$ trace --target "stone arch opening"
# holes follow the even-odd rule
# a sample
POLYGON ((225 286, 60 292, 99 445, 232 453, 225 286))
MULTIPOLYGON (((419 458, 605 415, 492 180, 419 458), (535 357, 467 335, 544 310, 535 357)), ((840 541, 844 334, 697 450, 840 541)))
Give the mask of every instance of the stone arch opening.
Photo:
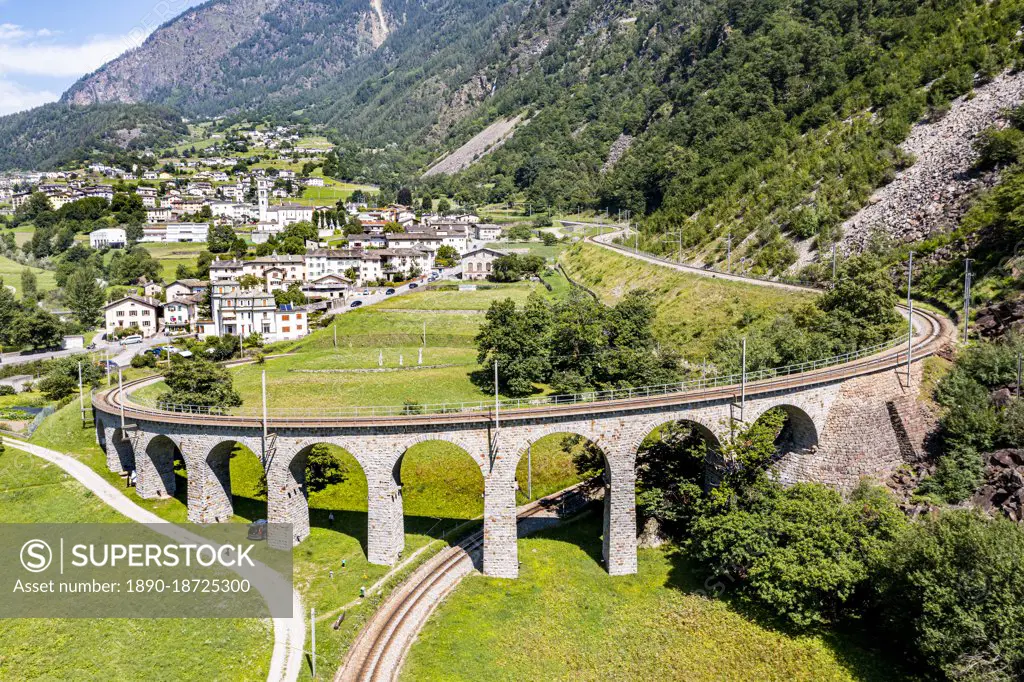
POLYGON ((698 504, 702 495, 717 484, 723 463, 722 444, 717 435, 706 425, 698 421, 682 418, 657 423, 645 436, 637 447, 634 468, 636 476, 636 501, 641 543, 658 543, 665 535, 680 531, 679 510, 698 504))
MULTIPOLYGON (((588 436, 570 430, 549 432, 533 441, 517 455, 516 478, 517 500, 525 502, 528 485, 528 468, 534 454, 547 448, 555 450, 548 457, 557 468, 547 476, 547 491, 534 489, 534 500, 543 497, 542 492, 550 494, 579 483, 579 494, 549 509, 544 513, 520 524, 519 533, 527 533, 544 528, 556 518, 564 518, 601 504, 603 508, 600 531, 595 533, 582 532, 575 537, 579 547, 598 563, 607 566, 611 549, 612 493, 614 487, 627 482, 615 479, 606 450, 588 436), (559 482, 559 474, 565 477, 559 482)), ((596 532, 597 518, 592 522, 596 532)), ((581 528, 588 527, 586 520, 581 528)))
POLYGON ((267 492, 265 471, 259 457, 240 442, 231 440, 220 442, 210 450, 200 463, 199 471, 189 473, 188 479, 189 493, 189 519, 201 523, 217 523, 228 522, 236 515, 249 521, 267 518, 267 492))
POLYGON ((139 496, 145 499, 176 497, 179 489, 178 472, 178 463, 183 461, 182 454, 177 444, 166 435, 158 435, 150 439, 143 452, 136 455, 137 472, 136 491, 139 496))
POLYGON ((784 404, 768 409, 755 422, 761 422, 771 415, 776 419, 782 418, 782 425, 775 439, 776 459, 780 458, 788 454, 810 454, 818 447, 818 435, 817 428, 809 415, 802 408, 792 405, 784 404))
POLYGON ((395 462, 392 471, 393 482, 399 492, 405 528, 410 533, 441 537, 466 521, 481 516, 484 511, 484 475, 479 461, 462 445, 442 438, 418 441, 408 446, 395 462))
MULTIPOLYGON (((271 522, 290 522, 299 541, 319 529, 351 537, 357 541, 365 556, 367 550, 368 479, 358 459, 345 449, 333 444, 323 442, 308 444, 296 453, 282 470, 272 464, 267 474, 268 490, 268 505, 271 511, 271 522)), ((344 546, 338 549, 344 556, 349 549, 344 546)))
POLYGON ((530 442, 521 452, 517 453, 518 461, 515 472, 517 505, 522 505, 558 492, 598 475, 606 476, 607 467, 603 451, 582 435, 566 432, 558 432, 543 436, 530 442))

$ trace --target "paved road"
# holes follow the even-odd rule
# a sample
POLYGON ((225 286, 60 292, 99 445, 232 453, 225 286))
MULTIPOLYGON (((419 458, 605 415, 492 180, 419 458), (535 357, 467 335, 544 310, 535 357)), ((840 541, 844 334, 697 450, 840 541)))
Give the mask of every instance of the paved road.
MULTIPOLYGON (((344 302, 343 306, 334 311, 334 314, 343 314, 359 308, 370 306, 395 297, 424 290, 429 284, 427 276, 425 276, 415 282, 418 287, 412 288, 408 285, 392 287, 383 287, 365 290, 372 292, 367 295, 354 296, 344 302), (352 304, 357 301, 363 304, 357 308, 353 308, 352 304), (384 293, 390 289, 394 289, 395 293, 391 295, 384 293)), ((437 281, 445 281, 456 280, 462 271, 461 267, 454 267, 441 269, 441 278, 437 281)))
MULTIPOLYGON (((170 523, 136 504, 98 474, 80 461, 58 452, 7 437, 6 444, 55 464, 72 476, 109 506, 131 520, 142 524, 152 524, 151 529, 177 541, 208 543, 206 539, 188 532, 181 527, 170 523)), ((274 645, 267 682, 295 682, 303 670, 305 631, 304 608, 300 595, 293 589, 293 616, 289 618, 274 618, 274 645)))
MULTIPOLYGON (((820 293, 820 289, 810 286, 806 286, 717 271, 684 264, 650 255, 625 246, 611 243, 626 230, 622 226, 617 226, 604 234, 589 238, 586 240, 603 248, 609 249, 643 261, 695 275, 723 280, 740 282, 784 290, 820 293)), ((585 223, 573 223, 583 225, 585 223)))

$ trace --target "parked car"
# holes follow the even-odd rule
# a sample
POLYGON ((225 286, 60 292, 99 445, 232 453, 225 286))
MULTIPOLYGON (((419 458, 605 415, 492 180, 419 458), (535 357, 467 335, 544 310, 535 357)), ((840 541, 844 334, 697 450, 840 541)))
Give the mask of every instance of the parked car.
POLYGON ((368 288, 363 290, 362 295, 367 296, 369 296, 371 292, 368 288))
POLYGON ((362 306, 363 302, 359 300, 355 300, 357 301, 353 301, 350 305, 350 308, 358 308, 362 306))
POLYGON ((390 295, 394 295, 397 291, 393 288, 390 288, 386 290, 385 295, 390 296, 390 295))
POLYGON ((247 539, 254 541, 262 541, 267 539, 268 523, 266 519, 259 519, 249 525, 247 535, 247 539))
POLYGON ((142 343, 143 339, 141 335, 131 335, 122 339, 120 343, 123 346, 133 345, 142 343))
POLYGON ((419 287, 419 284, 418 284, 414 282, 408 285, 408 287, 410 290, 415 289, 419 287))

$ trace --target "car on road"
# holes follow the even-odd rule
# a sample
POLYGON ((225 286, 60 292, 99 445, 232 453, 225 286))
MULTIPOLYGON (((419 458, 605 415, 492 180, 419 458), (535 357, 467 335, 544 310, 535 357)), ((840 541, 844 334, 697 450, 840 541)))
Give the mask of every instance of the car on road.
POLYGON ((247 539, 253 541, 262 541, 267 540, 268 522, 266 519, 259 519, 249 525, 247 533, 247 539))
POLYGON ((367 296, 369 296, 371 292, 370 291, 369 289, 364 289, 362 293, 362 295, 367 296))
POLYGON ((386 290, 385 295, 390 296, 395 294, 396 290, 394 288, 390 288, 386 290))
POLYGON ((408 287, 410 290, 415 289, 419 287, 419 284, 418 284, 414 282, 408 285, 408 287))
POLYGON ((359 300, 355 300, 357 301, 353 301, 350 305, 350 308, 358 308, 362 306, 363 302, 359 300))
POLYGON ((123 346, 133 345, 142 343, 143 339, 141 335, 131 335, 122 339, 120 343, 123 346))

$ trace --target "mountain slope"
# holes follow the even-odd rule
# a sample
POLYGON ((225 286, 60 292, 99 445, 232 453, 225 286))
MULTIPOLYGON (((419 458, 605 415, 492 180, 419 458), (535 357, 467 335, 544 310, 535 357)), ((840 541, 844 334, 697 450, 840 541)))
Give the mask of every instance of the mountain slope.
POLYGON ((180 116, 169 110, 148 105, 104 104, 86 107, 53 103, 22 113, 0 117, 0 170, 19 169, 49 169, 76 161, 86 161, 97 155, 112 155, 172 144, 189 131, 180 116))
POLYGON ((377 49, 388 33, 381 21, 387 17, 364 0, 215 0, 188 11, 155 31, 140 48, 133 50, 80 80, 65 94, 63 101, 81 105, 105 102, 146 102, 173 106, 191 116, 215 116, 241 108, 259 106, 269 99, 287 99, 337 76, 358 57, 377 49))

